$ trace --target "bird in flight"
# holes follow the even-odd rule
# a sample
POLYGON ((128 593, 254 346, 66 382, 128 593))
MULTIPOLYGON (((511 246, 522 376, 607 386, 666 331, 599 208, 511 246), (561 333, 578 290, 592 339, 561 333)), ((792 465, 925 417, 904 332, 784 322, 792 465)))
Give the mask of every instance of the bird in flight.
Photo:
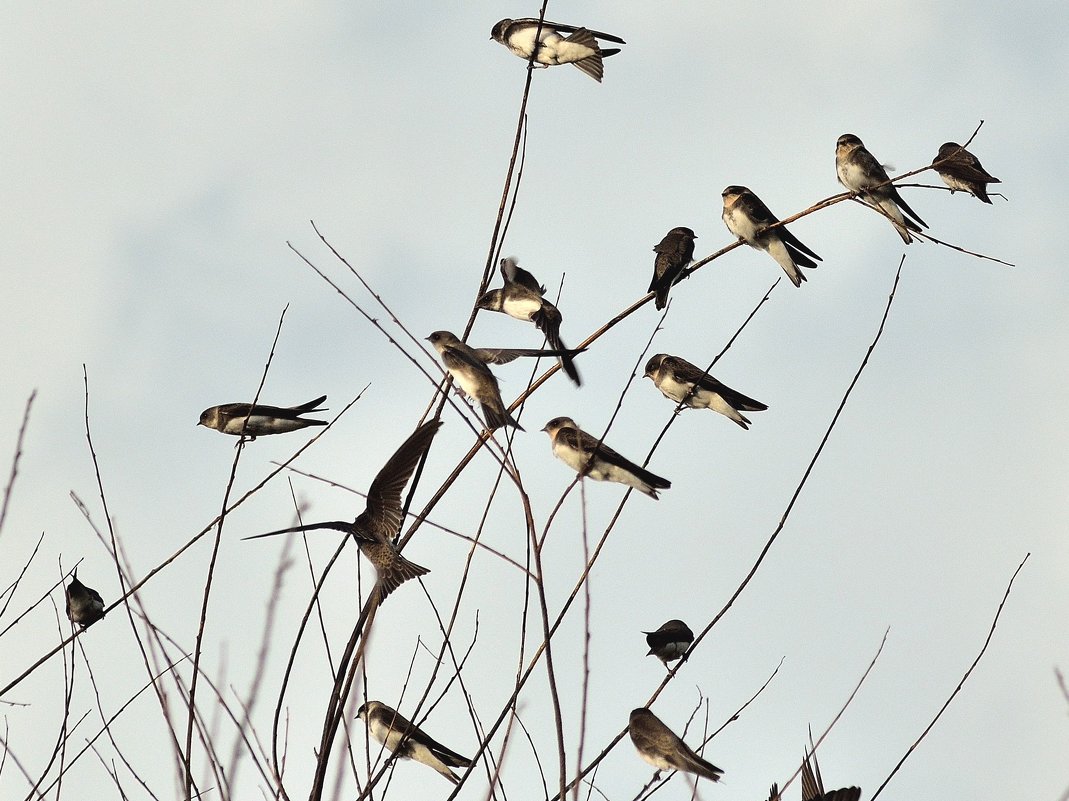
POLYGON ((338 530, 349 534, 354 538, 363 554, 376 568, 378 579, 376 584, 380 603, 405 581, 427 574, 430 570, 406 559, 395 549, 394 540, 399 533, 403 515, 401 495, 417 464, 427 451, 443 421, 433 420, 420 425, 395 452, 377 474, 368 491, 365 510, 352 522, 332 521, 302 525, 245 538, 254 539, 287 533, 325 529, 338 530))

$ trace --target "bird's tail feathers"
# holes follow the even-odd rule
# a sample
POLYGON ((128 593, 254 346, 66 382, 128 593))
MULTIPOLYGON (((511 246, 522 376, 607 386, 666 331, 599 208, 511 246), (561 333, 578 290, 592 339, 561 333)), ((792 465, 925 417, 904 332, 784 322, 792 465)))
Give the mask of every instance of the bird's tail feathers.
POLYGON ((430 570, 406 559, 399 554, 393 562, 379 574, 378 581, 380 596, 380 603, 391 593, 406 581, 428 574, 430 570))
POLYGON ((481 406, 486 422, 488 428, 493 431, 508 425, 513 427, 521 431, 524 431, 523 427, 511 416, 503 404, 499 407, 495 405, 483 403, 481 406))

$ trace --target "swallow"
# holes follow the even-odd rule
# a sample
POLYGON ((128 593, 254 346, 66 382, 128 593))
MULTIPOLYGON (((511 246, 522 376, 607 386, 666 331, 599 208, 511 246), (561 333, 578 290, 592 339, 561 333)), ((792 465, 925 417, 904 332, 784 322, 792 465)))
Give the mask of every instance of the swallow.
POLYGON ((254 539, 287 533, 326 529, 341 531, 351 535, 364 555, 375 567, 378 577, 376 586, 380 603, 403 582, 430 573, 428 569, 407 560, 397 550, 393 543, 400 530, 403 516, 401 495, 417 464, 427 451, 442 422, 437 419, 422 424, 397 450, 380 470, 372 482, 367 494, 366 508, 353 522, 331 521, 293 527, 245 538, 254 539))
POLYGON ((948 142, 941 146, 933 162, 933 166, 944 182, 953 192, 959 190, 969 192, 983 202, 992 204, 987 192, 987 183, 1001 183, 1000 179, 991 176, 982 166, 974 155, 956 143, 948 142))
POLYGON ((802 801, 860 801, 861 789, 856 786, 825 792, 816 757, 815 752, 811 755, 807 752, 804 757, 801 769, 802 801), (812 758, 812 767, 810 763, 812 758))
POLYGON ((559 330, 562 320, 561 312, 544 297, 545 287, 538 282, 531 273, 519 267, 512 258, 503 258, 500 263, 500 271, 504 281, 503 287, 486 292, 477 301, 478 308, 504 313, 518 320, 533 322, 539 331, 543 332, 550 347, 563 353, 559 358, 562 369, 577 386, 581 386, 581 379, 571 356, 564 352, 569 351, 560 338, 559 330))
POLYGON ((725 188, 722 193, 723 203, 722 219, 731 233, 753 248, 767 252, 783 269, 796 288, 807 279, 798 267, 815 268, 822 258, 805 245, 783 226, 769 228, 780 221, 758 197, 746 187, 733 185, 725 188))
POLYGON ((836 171, 839 182, 850 191, 859 194, 862 198, 878 208, 890 219, 904 242, 908 244, 914 240, 909 231, 918 232, 927 225, 906 203, 893 185, 885 169, 865 147, 860 139, 854 134, 844 134, 837 139, 836 154, 836 171))
POLYGON ((82 630, 104 617, 104 604, 101 596, 97 591, 81 583, 77 578, 76 569, 72 575, 71 583, 65 588, 65 609, 68 619, 73 623, 80 625, 82 630))
POLYGON ((631 711, 628 729, 631 739, 642 758, 657 769, 656 779, 662 770, 672 770, 693 773, 715 782, 719 780, 724 771, 713 765, 694 752, 652 712, 644 708, 639 708, 631 711))
POLYGON ((584 28, 560 24, 535 18, 513 19, 503 19, 492 27, 491 38, 506 46, 514 55, 529 61, 533 53, 536 66, 543 68, 556 65, 570 63, 600 83, 603 77, 603 59, 620 52, 619 48, 602 49, 596 40, 600 39, 622 45, 627 43, 617 36, 584 28))
POLYGON ((542 429, 550 436, 553 454, 574 470, 595 480, 620 483, 638 490, 658 501, 657 490, 670 488, 671 482, 652 473, 627 459, 579 428, 573 420, 567 417, 558 417, 549 421, 542 429))
POLYGON ((669 290, 679 279, 683 271, 693 259, 695 234, 691 229, 686 227, 675 227, 652 249, 656 253, 653 276, 647 292, 656 292, 655 305, 659 311, 666 306, 669 290))
POLYGON ((389 706, 377 701, 369 701, 359 708, 357 717, 365 721, 372 736, 392 753, 396 753, 402 758, 412 759, 430 767, 455 784, 459 784, 460 779, 450 768, 467 768, 472 761, 440 744, 389 706))
POLYGON ((487 426, 492 431, 506 425, 524 430, 509 413, 502 400, 497 379, 489 369, 487 364, 506 364, 520 357, 571 356, 582 351, 567 351, 543 349, 512 349, 472 348, 448 331, 435 331, 426 338, 440 354, 441 360, 463 394, 480 402, 487 426))
POLYGON ((255 440, 258 436, 284 433, 315 425, 320 426, 327 425, 326 421, 303 419, 299 415, 306 413, 327 411, 317 407, 327 399, 325 395, 306 403, 291 407, 278 407, 259 404, 233 403, 210 407, 201 413, 198 424, 217 430, 223 433, 237 436, 241 435, 243 424, 245 438, 249 441, 255 440))
POLYGON ((693 633, 686 623, 677 619, 668 621, 655 631, 649 632, 643 632, 646 636, 646 642, 651 647, 647 655, 655 655, 667 667, 669 662, 681 658, 695 638, 693 633))
POLYGON ((746 430, 752 422, 739 411, 765 411, 768 406, 726 386, 700 368, 680 357, 657 353, 647 362, 644 377, 649 377, 664 396, 678 403, 683 402, 686 407, 698 409, 709 408, 727 417, 746 430))

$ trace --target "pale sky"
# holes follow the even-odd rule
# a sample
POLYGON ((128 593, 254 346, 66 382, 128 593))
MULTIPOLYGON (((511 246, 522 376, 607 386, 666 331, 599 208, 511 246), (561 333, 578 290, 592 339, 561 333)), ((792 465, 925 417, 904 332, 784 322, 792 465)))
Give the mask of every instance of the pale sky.
MULTIPOLYGON (((720 219, 723 187, 748 185, 782 218, 838 192, 833 160, 837 136, 855 132, 894 175, 929 163, 943 141, 964 141, 985 121, 970 149, 1001 182, 993 205, 934 188, 902 190, 935 237, 1015 264, 1012 268, 923 242, 905 248, 888 222, 853 202, 835 205, 790 226, 824 261, 799 290, 783 282, 713 372, 723 382, 770 405, 746 432, 710 411, 685 412, 648 464, 674 483, 658 502, 633 495, 591 576, 590 671, 584 763, 606 745, 664 677, 640 633, 677 616, 702 629, 736 589, 772 532, 876 330, 903 251, 907 259, 886 330, 788 523, 754 580, 651 708, 680 731, 702 693, 715 729, 785 660, 771 686, 705 750, 725 773, 723 785, 698 784, 702 799, 756 799, 798 767, 810 724, 819 734, 841 707, 890 627, 886 648, 861 692, 819 750, 826 786, 860 785, 867 800, 932 718, 978 653, 1014 568, 1029 553, 985 656, 955 702, 882 795, 890 799, 1060 799, 1069 788, 1069 704, 1054 675, 1069 670, 1069 546, 1066 538, 1067 430, 1058 409, 1069 388, 1069 280, 1060 246, 1064 194, 1069 12, 1063 3, 975 3, 968 12, 934 3, 615 4, 550 3, 546 18, 614 33, 628 41, 599 84, 567 65, 533 75, 524 179, 504 248, 560 297, 565 342, 578 342, 646 292, 656 243, 675 225, 694 228, 700 258, 733 241, 720 219)), ((0 544, 0 587, 14 583, 42 533, 43 543, 0 622, 0 632, 80 559, 79 576, 112 603, 120 593, 115 567, 69 496, 73 490, 104 523, 85 432, 82 364, 88 369, 90 420, 110 513, 136 574, 151 572, 218 514, 234 454, 234 439, 193 425, 206 406, 253 399, 283 306, 290 304, 261 401, 290 406, 326 393, 332 415, 367 386, 362 399, 295 466, 363 491, 433 399, 433 385, 287 246, 289 242, 386 326, 387 316, 314 234, 310 219, 420 340, 435 329, 463 330, 485 264, 523 89, 526 65, 488 37, 498 18, 537 15, 538 7, 485 2, 441 4, 429 13, 324 2, 228 5, 27 4, 8 7, 0 40, 1 265, 0 475, 7 477, 27 396, 38 391, 0 544)), ((227 519, 210 609, 203 667, 224 686, 248 693, 282 541, 239 538, 293 524, 291 493, 282 475, 227 519)), ((552 456, 542 424, 564 414, 600 435, 660 318, 649 303, 579 356, 581 390, 558 374, 526 404, 513 448, 540 531, 573 474, 552 456)), ((740 247, 681 283, 651 348, 707 365, 782 271, 763 253, 740 247)), ((460 604, 455 642, 462 652, 479 632, 462 678, 483 724, 493 722, 514 684, 524 587, 521 571, 480 551, 460 604)), ((442 636, 423 590, 411 582, 380 609, 367 658, 368 695, 410 713, 431 674, 442 636), (403 679, 420 641, 412 680, 402 701, 403 679)), ((44 768, 62 719, 63 660, 57 656, 3 697, 3 732, 16 759, 35 778, 44 768)), ((331 682, 320 639, 306 643, 289 697, 288 792, 305 796, 331 682)), ((210 548, 207 538, 152 578, 141 594, 150 616, 188 652, 193 646, 210 548)), ((106 714, 112 714, 148 680, 123 610, 118 608, 82 636, 106 714)), ((112 734, 159 798, 177 797, 174 764, 157 701, 146 693, 117 719, 112 734)), ((309 571, 294 540, 254 726, 265 741, 288 650, 310 595, 309 571)), ((673 409, 648 380, 634 380, 606 442, 629 458, 642 460, 673 409)), ((556 518, 544 556, 551 612, 563 605, 582 567, 582 506, 576 489, 556 518)), ((4 686, 69 632, 46 602, 0 636, 0 686, 4 686)), ((453 606, 468 545, 424 526, 404 554, 433 571, 423 582, 444 615, 453 606)), ((553 644, 573 773, 583 684, 583 608, 577 604, 553 644)), ((482 452, 431 515, 435 522, 474 535, 496 472, 496 460, 482 452)), ((340 651, 358 614, 356 549, 349 548, 324 591, 331 650, 340 651)), ((421 508, 473 442, 472 430, 447 406, 414 506, 421 508)), ((632 799, 652 773, 625 738, 600 766, 595 785, 608 799, 632 799)), ((520 708, 553 788, 557 757, 544 669, 522 694, 520 708)), ((525 538, 516 491, 506 483, 491 508, 484 541, 523 562, 525 538)), ((307 431, 252 442, 243 454, 235 487, 243 493, 309 439, 307 431)), ((354 518, 364 502, 340 489, 293 475, 306 521, 354 518)), ((469 756, 478 741, 456 683, 423 728, 469 756)), ((476 346, 537 347, 537 331, 502 315, 480 314, 470 340, 476 346)), ((517 734, 502 772, 508 798, 543 797, 531 747, 517 734)), ((446 798, 452 786, 421 764, 401 763, 390 787, 395 798, 446 798)), ((87 754, 65 776, 66 791, 85 798, 120 797, 97 757, 87 754)), ((76 749, 101 726, 93 690, 79 661, 71 709, 76 749)), ((586 481, 586 530, 599 537, 624 490, 586 481)), ((495 367, 507 403, 526 386, 530 364, 495 367)), ((23 798, 30 786, 10 758, 0 774, 0 798, 23 798)), ((236 777, 235 797, 257 797, 265 787, 247 760, 236 777)), ((337 534, 309 538, 317 570, 336 549, 337 534)), ((458 797, 485 798, 486 772, 479 767, 458 797)), ((676 776, 660 798, 689 798, 689 782, 676 776)), ((150 797, 127 773, 120 773, 131 798, 150 797)), ((535 612, 528 621, 528 650, 541 640, 535 612)), ((366 735, 359 720, 352 728, 359 761, 366 735)))

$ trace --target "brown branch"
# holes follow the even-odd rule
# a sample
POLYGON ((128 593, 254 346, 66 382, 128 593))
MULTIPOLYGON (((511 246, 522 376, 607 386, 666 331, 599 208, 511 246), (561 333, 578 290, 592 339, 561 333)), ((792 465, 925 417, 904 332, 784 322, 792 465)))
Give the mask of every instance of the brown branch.
POLYGON ((983 646, 952 692, 931 721, 918 738, 908 749, 884 781, 871 796, 870 801, 874 801, 887 785, 917 747, 925 738, 960 691, 985 653, 991 641, 1000 616, 1011 591, 1015 579, 1031 554, 1027 553, 1012 575, 997 609, 984 642, 983 646))
POLYGON ((15 481, 18 474, 18 467, 22 454, 25 435, 28 425, 30 413, 37 393, 36 389, 31 392, 27 401, 16 441, 16 447, 12 462, 9 479, 4 491, 2 504, 0 504, 0 534, 2 534, 15 481))

